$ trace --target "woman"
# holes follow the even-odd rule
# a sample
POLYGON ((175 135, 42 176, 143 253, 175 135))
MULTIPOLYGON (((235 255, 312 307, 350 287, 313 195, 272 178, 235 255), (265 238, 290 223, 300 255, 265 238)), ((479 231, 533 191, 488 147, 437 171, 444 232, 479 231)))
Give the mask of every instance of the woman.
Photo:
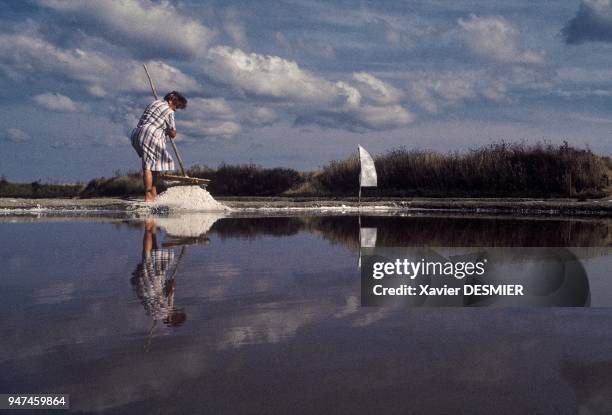
POLYGON ((153 202, 157 194, 156 186, 159 172, 174 170, 174 161, 166 149, 165 135, 175 140, 176 132, 174 113, 177 109, 184 109, 187 105, 187 99, 175 90, 165 96, 163 100, 157 100, 147 106, 136 127, 131 134, 131 142, 138 155, 142 158, 143 178, 145 190, 145 202, 153 202))

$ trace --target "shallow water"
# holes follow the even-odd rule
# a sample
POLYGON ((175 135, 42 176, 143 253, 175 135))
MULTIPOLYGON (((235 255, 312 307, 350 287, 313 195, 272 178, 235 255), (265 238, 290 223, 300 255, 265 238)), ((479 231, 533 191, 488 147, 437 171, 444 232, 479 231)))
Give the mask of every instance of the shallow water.
MULTIPOLYGON (((359 218, 352 216, 231 217, 194 214, 159 218, 2 218, 0 225, 0 259, 3 268, 0 281, 0 393, 70 393, 73 413, 458 413, 612 413, 612 309, 496 309, 359 307, 359 218)), ((378 246, 546 246, 591 247, 593 259, 612 244, 612 224, 606 220, 439 216, 362 216, 360 225, 378 228, 378 246)))

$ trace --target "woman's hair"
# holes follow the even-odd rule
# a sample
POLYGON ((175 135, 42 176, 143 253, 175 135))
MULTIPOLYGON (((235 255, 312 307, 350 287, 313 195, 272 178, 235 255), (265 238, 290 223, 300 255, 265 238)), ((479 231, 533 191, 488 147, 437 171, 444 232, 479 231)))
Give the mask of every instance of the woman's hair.
POLYGON ((177 109, 185 109, 187 105, 187 100, 183 95, 176 91, 172 91, 164 96, 164 100, 166 101, 175 100, 176 104, 177 109))

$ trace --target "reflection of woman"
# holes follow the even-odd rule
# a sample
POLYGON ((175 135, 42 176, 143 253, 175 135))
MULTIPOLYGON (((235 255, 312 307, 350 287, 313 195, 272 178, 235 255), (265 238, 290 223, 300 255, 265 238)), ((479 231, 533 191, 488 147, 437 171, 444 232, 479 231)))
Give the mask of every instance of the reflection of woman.
POLYGON ((169 275, 170 266, 174 261, 174 250, 158 248, 155 234, 156 228, 153 220, 147 219, 145 223, 145 231, 143 241, 142 261, 138 265, 132 275, 131 282, 148 315, 156 321, 161 321, 171 326, 177 326, 183 323, 186 319, 185 313, 174 308, 174 295, 176 283, 174 272, 169 275))

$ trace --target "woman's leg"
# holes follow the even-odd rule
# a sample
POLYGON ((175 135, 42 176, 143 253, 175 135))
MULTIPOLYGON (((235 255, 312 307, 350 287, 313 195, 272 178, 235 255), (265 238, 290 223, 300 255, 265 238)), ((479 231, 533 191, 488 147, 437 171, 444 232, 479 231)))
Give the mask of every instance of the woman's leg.
POLYGON ((157 195, 157 190, 158 178, 159 172, 155 171, 152 171, 152 191, 153 197, 154 199, 157 195))
POLYGON ((145 199, 144 197, 145 202, 151 202, 155 199, 155 195, 153 181, 153 174, 151 170, 144 168, 143 171, 143 180, 145 191, 145 199))

